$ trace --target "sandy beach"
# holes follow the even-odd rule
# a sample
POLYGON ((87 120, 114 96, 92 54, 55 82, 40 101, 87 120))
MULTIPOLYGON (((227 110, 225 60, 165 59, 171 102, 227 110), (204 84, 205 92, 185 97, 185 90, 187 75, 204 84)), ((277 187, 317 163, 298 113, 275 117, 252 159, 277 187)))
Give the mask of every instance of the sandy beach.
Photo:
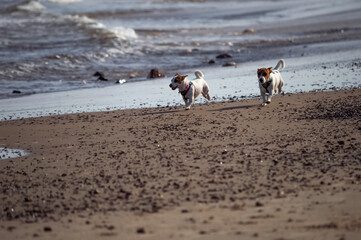
POLYGON ((361 153, 361 89, 352 89, 337 91, 277 95, 268 107, 260 107, 260 99, 195 105, 191 111, 184 111, 183 106, 89 113, 44 117, 0 122, 0 146, 29 151, 28 156, 0 161, 1 200, 0 205, 0 234, 2 239, 229 239, 359 239, 361 232, 361 173, 360 169, 361 153))
POLYGON ((104 0, 99 9, 99 0, 65 0, 37 1, 16 0, 0 2, 0 31, 3 37, 0 41, 0 124, 0 240, 27 239, 112 239, 139 240, 193 239, 336 240, 359 240, 361 235, 361 52, 361 5, 359 0, 255 1, 198 1, 188 0, 166 1, 150 0, 122 1, 104 0), (169 88, 170 79, 177 72, 193 78, 195 69, 201 69, 210 87, 211 102, 199 97, 190 111, 185 111, 180 94, 169 88), (270 105, 262 108, 256 74, 258 68, 275 66, 279 59, 285 59, 286 67, 281 73, 285 81, 284 94, 275 96, 270 105), (147 79, 148 72, 155 67, 165 72, 166 78, 147 79), (96 70, 104 72, 109 81, 98 81, 93 75, 96 70), (227 53, 231 58, 216 58, 227 53), (121 79, 124 84, 114 84, 121 79))

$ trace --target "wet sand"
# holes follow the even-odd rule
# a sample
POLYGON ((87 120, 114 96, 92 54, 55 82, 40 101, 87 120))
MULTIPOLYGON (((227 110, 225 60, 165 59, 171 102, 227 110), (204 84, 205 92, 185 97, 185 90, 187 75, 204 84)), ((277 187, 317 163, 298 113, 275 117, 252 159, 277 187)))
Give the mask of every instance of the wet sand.
POLYGON ((261 99, 202 104, 194 106, 192 110, 184 111, 184 106, 100 112, 25 119, 0 122, 0 147, 26 150, 30 155, 19 158, 0 160, 0 239, 209 239, 359 239, 361 232, 361 169, 361 88, 337 91, 316 92, 278 96, 266 107, 260 107, 261 99))

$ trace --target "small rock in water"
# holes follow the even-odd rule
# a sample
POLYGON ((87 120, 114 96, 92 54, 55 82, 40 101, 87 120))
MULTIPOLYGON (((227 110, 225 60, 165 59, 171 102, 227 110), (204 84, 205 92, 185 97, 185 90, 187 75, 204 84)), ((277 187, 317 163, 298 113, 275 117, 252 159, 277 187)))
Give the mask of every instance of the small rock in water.
POLYGON ((13 92, 11 93, 16 94, 21 94, 21 91, 19 90, 13 90, 13 92))
POLYGON ((129 74, 129 78, 135 78, 139 76, 140 75, 136 72, 131 73, 129 74))
POLYGON ((151 69, 151 70, 148 75, 147 78, 164 78, 165 76, 165 74, 158 69, 156 67, 155 69, 151 69))
POLYGON ((255 30, 251 28, 249 29, 245 29, 243 32, 243 34, 250 34, 255 33, 255 30))
POLYGON ((104 81, 108 81, 108 78, 107 80, 102 72, 97 72, 99 71, 96 72, 92 75, 99 78, 96 80, 104 81))
POLYGON ((222 53, 224 54, 221 54, 215 57, 218 59, 232 58, 232 56, 226 53, 222 53))
POLYGON ((228 62, 222 65, 223 67, 227 67, 236 66, 236 62, 228 62))

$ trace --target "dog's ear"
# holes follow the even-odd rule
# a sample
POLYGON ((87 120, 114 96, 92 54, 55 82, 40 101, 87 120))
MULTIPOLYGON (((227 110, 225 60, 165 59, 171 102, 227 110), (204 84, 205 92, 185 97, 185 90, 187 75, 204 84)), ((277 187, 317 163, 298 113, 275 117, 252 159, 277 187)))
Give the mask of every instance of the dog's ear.
POLYGON ((185 79, 188 75, 183 75, 185 76, 181 76, 181 81, 184 81, 185 79))
POLYGON ((271 73, 272 71, 272 67, 269 67, 268 69, 271 73))
POLYGON ((179 76, 178 72, 177 74, 176 72, 175 76, 179 76))
POLYGON ((259 75, 261 71, 261 69, 257 69, 257 74, 259 75))

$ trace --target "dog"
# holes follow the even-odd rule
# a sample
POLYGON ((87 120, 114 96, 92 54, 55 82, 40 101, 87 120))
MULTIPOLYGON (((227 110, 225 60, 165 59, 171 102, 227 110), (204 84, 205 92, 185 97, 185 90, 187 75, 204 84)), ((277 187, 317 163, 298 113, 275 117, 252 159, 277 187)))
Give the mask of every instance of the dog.
POLYGON ((209 91, 209 87, 207 83, 204 79, 204 75, 200 70, 196 70, 194 74, 195 74, 196 78, 195 80, 190 81, 187 79, 188 75, 183 75, 185 76, 179 75, 177 72, 175 75, 171 80, 171 82, 169 86, 172 90, 178 89, 182 96, 186 106, 186 110, 189 110, 197 97, 201 94, 208 100, 210 100, 209 91))
POLYGON ((266 68, 261 68, 257 70, 257 76, 258 76, 260 92, 263 99, 263 101, 262 106, 266 106, 267 104, 271 103, 271 99, 276 92, 277 88, 279 93, 281 93, 284 82, 282 77, 279 71, 285 68, 285 62, 282 58, 277 64, 275 68, 272 71, 272 67, 266 68), (266 96, 266 93, 268 93, 268 96, 266 96))

